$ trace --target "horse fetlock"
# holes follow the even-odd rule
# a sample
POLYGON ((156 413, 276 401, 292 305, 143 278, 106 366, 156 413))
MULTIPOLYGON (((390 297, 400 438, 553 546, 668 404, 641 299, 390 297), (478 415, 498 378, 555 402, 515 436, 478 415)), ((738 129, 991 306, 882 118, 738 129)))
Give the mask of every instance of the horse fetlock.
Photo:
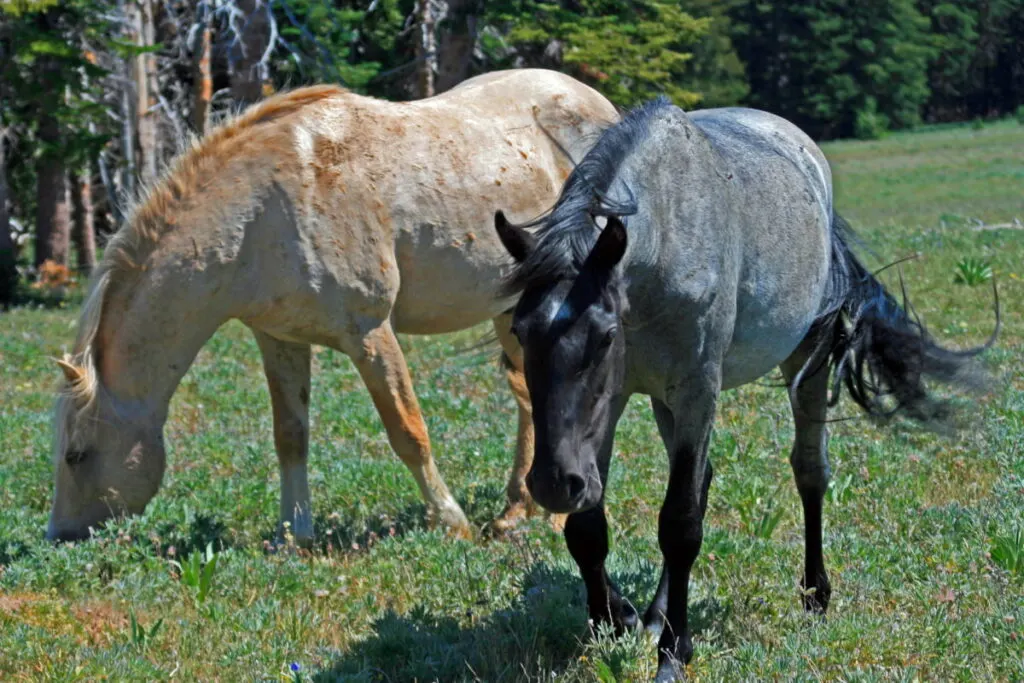
POLYGON ((496 518, 491 522, 491 527, 494 532, 501 533, 506 533, 516 528, 520 521, 530 516, 530 511, 528 505, 523 502, 511 502, 506 505, 505 510, 496 518))
POLYGON ((292 519, 283 519, 279 525, 275 544, 280 548, 299 548, 307 550, 313 548, 314 538, 313 523, 309 515, 296 509, 296 513, 292 519))
POLYGON ((656 683, 675 681, 682 681, 686 679, 685 666, 692 659, 693 651, 691 636, 688 629, 679 637, 674 637, 670 631, 664 631, 659 639, 658 657, 659 667, 655 679, 656 683))
POLYGON ((684 665, 674 658, 668 656, 662 661, 662 654, 659 652, 659 665, 658 670, 654 679, 654 683, 673 683, 686 680, 685 669, 684 665))
POLYGON ((588 600, 589 618, 595 626, 604 623, 608 623, 613 627, 615 636, 620 637, 630 631, 637 630, 642 627, 642 623, 636 610, 632 604, 624 598, 614 584, 608 581, 606 591, 603 597, 599 596, 594 600, 588 600))
POLYGON ((644 629, 652 641, 658 642, 663 632, 666 621, 664 610, 656 607, 655 605, 651 605, 645 613, 643 620, 644 629))
POLYGON ((801 582, 802 596, 802 602, 805 610, 811 613, 824 616, 827 611, 832 589, 829 581, 825 573, 820 573, 813 582, 804 577, 801 582))
POLYGON ((449 533, 456 538, 469 539, 473 537, 472 529, 463 511, 453 499, 449 499, 438 504, 428 505, 427 520, 429 528, 433 529, 439 526, 446 528, 449 533))

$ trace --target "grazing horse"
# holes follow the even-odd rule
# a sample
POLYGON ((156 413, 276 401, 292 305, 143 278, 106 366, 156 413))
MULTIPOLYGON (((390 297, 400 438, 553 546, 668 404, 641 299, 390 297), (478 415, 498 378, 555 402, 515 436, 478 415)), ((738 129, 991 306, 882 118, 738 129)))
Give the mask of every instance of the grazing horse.
POLYGON ((851 236, 832 207, 831 171, 820 149, 797 127, 769 113, 735 108, 685 113, 662 99, 643 106, 606 131, 569 178, 556 205, 534 233, 495 214, 497 233, 517 264, 503 293, 521 293, 511 329, 522 345, 535 425, 536 451, 526 483, 536 502, 550 510, 569 514, 563 535, 586 585, 590 618, 621 630, 638 626, 638 615, 613 584, 604 568, 609 543, 603 498, 616 424, 631 393, 647 394, 671 465, 659 522, 659 543, 665 560, 656 594, 642 621, 659 638, 659 681, 678 680, 693 651, 687 621, 688 581, 700 547, 712 469, 706 454, 719 391, 752 382, 778 365, 787 381, 797 433, 790 460, 803 506, 805 526, 804 607, 824 613, 831 591, 822 556, 822 504, 830 476, 826 450, 826 409, 844 383, 856 402, 873 415, 901 411, 924 422, 944 417, 944 404, 926 394, 923 376, 966 386, 984 381, 969 358, 980 350, 954 352, 939 347, 850 251, 851 236))
POLYGON ((529 399, 521 373, 521 351, 508 334, 511 300, 495 297, 510 261, 489 224, 496 209, 508 205, 523 220, 540 215, 555 202, 560 185, 602 129, 618 118, 615 108, 595 91, 565 75, 545 70, 519 70, 485 74, 437 97, 403 104, 363 97, 331 85, 304 88, 270 98, 208 134, 182 155, 133 211, 107 247, 83 308, 73 353, 60 362, 65 378, 55 415, 55 492, 47 536, 56 539, 76 539, 113 514, 139 514, 158 490, 165 467, 163 432, 170 398, 201 347, 226 320, 239 319, 255 333, 269 387, 281 481, 281 515, 299 543, 309 543, 313 532, 307 474, 310 344, 319 344, 348 353, 370 392, 394 450, 413 474, 427 505, 428 519, 464 536, 471 532, 466 518, 435 467, 425 426, 396 333, 432 334, 464 329, 492 318, 511 369, 508 377, 519 407, 518 445, 504 521, 513 523, 529 503, 523 479, 531 461, 533 438, 529 399))

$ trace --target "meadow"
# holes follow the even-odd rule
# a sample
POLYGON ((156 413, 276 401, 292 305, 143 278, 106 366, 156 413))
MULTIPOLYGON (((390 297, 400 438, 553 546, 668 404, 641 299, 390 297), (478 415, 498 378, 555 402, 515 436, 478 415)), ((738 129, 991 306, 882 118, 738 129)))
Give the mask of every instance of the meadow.
MULTIPOLYGON (((311 480, 318 541, 312 553, 274 550, 279 487, 268 398, 255 343, 241 324, 229 324, 205 347, 175 395, 166 431, 170 464, 161 491, 143 516, 112 523, 87 542, 54 547, 42 540, 52 492, 50 418, 58 372, 51 359, 72 344, 76 306, 24 308, 0 315, 0 680, 71 680, 608 681, 646 680, 653 675, 655 647, 640 635, 617 640, 588 632, 583 589, 560 536, 540 517, 501 539, 483 533, 504 502, 503 490, 514 447, 514 405, 484 328, 449 336, 403 338, 441 472, 480 533, 473 541, 455 541, 427 528, 414 481, 390 449, 368 396, 346 356, 317 348, 312 397, 311 480)), ((983 357, 996 376, 991 394, 960 399, 967 427, 955 436, 938 436, 903 422, 882 427, 859 417, 831 425, 834 479, 825 508, 825 552, 834 590, 829 617, 823 622, 801 612, 798 581, 803 553, 801 510, 787 460, 793 429, 785 394, 771 379, 722 396, 711 453, 715 468, 703 552, 695 567, 690 607, 697 651, 689 669, 694 680, 1024 680, 1024 229, 983 227, 1024 220, 1024 126, 1005 122, 902 133, 874 142, 839 142, 824 146, 836 176, 837 205, 859 232, 875 267, 917 253, 901 267, 913 302, 935 336, 959 348, 984 341, 994 326, 991 287, 954 282, 958 261, 988 261, 998 281, 1004 326, 996 346, 983 357)), ((636 397, 619 427, 609 489, 613 577, 636 604, 645 607, 658 580, 657 511, 664 492, 666 457, 644 399, 636 397)), ((844 400, 832 415, 857 416, 854 405, 844 400)), ((887 270, 887 282, 897 288, 896 269, 887 270)))

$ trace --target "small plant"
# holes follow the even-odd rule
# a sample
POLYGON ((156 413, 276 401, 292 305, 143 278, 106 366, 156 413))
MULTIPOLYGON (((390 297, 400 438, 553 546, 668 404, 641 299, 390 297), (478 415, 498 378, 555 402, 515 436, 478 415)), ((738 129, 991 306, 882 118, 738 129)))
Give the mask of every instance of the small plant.
POLYGON ((830 481, 827 494, 831 503, 836 504, 843 504, 851 498, 853 491, 852 492, 853 473, 848 473, 845 477, 835 478, 830 481))
POLYGON ((765 495, 761 486, 757 486, 751 494, 737 505, 737 510, 746 531, 755 537, 766 540, 770 539, 785 514, 785 508, 779 504, 781 486, 776 488, 772 493, 765 495))
POLYGON ((1020 125, 1024 125, 1024 105, 1020 105, 1016 110, 1015 115, 1016 120, 1020 125))
POLYGON ((217 555, 213 550, 212 543, 208 543, 205 552, 192 552, 187 559, 180 563, 172 560, 172 564, 179 570, 181 582, 195 591, 194 597, 198 605, 202 605, 209 596, 212 585, 212 580, 217 564, 217 555))
POLYGON ((989 263, 972 257, 964 257, 959 260, 954 271, 954 282, 960 284, 965 284, 969 286, 975 286, 986 282, 992 279, 993 275, 992 269, 989 263))
POLYGON ((130 638, 133 645, 143 650, 154 640, 163 623, 163 618, 158 619, 149 629, 139 623, 133 609, 130 609, 130 638))
POLYGON ((592 661, 595 676, 600 683, 616 683, 618 679, 613 672, 610 666, 601 659, 596 659, 592 661))
POLYGON ((980 130, 984 129, 985 125, 984 120, 980 117, 975 117, 972 121, 971 126, 973 130, 980 130))
POLYGON ((996 565, 1009 572, 1024 574, 1024 528, 1018 527, 1013 530, 1004 533, 994 528, 990 531, 991 537, 990 557, 996 565))

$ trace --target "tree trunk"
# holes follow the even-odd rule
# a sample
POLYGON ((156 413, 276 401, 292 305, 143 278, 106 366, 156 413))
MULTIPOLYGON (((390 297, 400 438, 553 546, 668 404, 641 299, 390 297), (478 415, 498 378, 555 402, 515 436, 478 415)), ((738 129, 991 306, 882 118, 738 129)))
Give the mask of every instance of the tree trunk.
POLYGON ((235 0, 234 4, 236 12, 231 19, 231 26, 237 38, 229 53, 230 86, 233 99, 238 104, 247 106, 261 99, 264 93, 264 88, 270 86, 269 69, 264 57, 271 45, 276 29, 269 5, 265 0, 235 0))
POLYGON ((16 262, 17 258, 16 247, 13 238, 7 209, 8 191, 6 172, 6 164, 5 147, 7 130, 0 128, 0 308, 7 308, 13 301, 15 296, 17 280, 16 262))
POLYGON ((435 86, 436 92, 443 92, 457 85, 469 76, 477 37, 478 19, 483 10, 482 0, 449 0, 447 16, 441 26, 441 35, 438 42, 437 71, 435 86))
POLYGON ((417 24, 418 38, 416 42, 416 59, 417 63, 416 94, 419 98, 426 98, 435 95, 434 73, 436 61, 435 32, 435 22, 432 5, 432 0, 419 0, 417 7, 417 24))
MULTIPOLYGON (((158 175, 160 153, 158 134, 158 113, 155 109, 158 87, 156 82, 157 72, 156 58, 154 53, 146 52, 135 57, 133 68, 133 78, 136 90, 136 109, 138 120, 137 126, 140 158, 140 169, 142 180, 146 183, 152 183, 158 175)), ((138 0, 131 6, 137 46, 151 48, 155 41, 154 16, 154 6, 152 0, 138 0)))
POLYGON ((77 259, 76 264, 79 271, 87 276, 95 266, 96 260, 96 247, 91 176, 88 165, 79 176, 71 178, 71 200, 73 213, 72 239, 75 246, 77 259))
POLYGON ((211 70, 211 30, 204 17, 199 26, 192 66, 193 76, 193 94, 192 125, 197 135, 203 135, 209 114, 213 91, 213 82, 211 70))
MULTIPOLYGON (((132 95, 132 88, 122 84, 121 91, 121 149, 123 161, 121 172, 121 190, 130 201, 136 196, 136 180, 137 166, 135 150, 136 146, 136 127, 137 121, 136 102, 132 95)), ((131 8, 122 0, 118 0, 118 6, 120 13, 126 17, 124 41, 130 43, 135 43, 137 39, 137 33, 134 27, 131 8)), ((131 60, 124 60, 124 79, 126 83, 134 83, 133 73, 134 69, 131 60)))
POLYGON ((59 123, 52 113, 44 108, 40 113, 38 121, 38 138, 44 148, 36 163, 37 187, 36 244, 35 263, 37 267, 47 260, 51 260, 60 265, 68 266, 69 236, 69 211, 67 195, 65 162, 62 157, 63 147, 59 123))
POLYGON ((102 241, 106 237, 114 233, 121 221, 120 214, 120 207, 112 200, 111 193, 113 186, 109 171, 105 166, 105 161, 101 153, 92 166, 92 180, 91 184, 93 204, 94 232, 98 241, 102 241))

